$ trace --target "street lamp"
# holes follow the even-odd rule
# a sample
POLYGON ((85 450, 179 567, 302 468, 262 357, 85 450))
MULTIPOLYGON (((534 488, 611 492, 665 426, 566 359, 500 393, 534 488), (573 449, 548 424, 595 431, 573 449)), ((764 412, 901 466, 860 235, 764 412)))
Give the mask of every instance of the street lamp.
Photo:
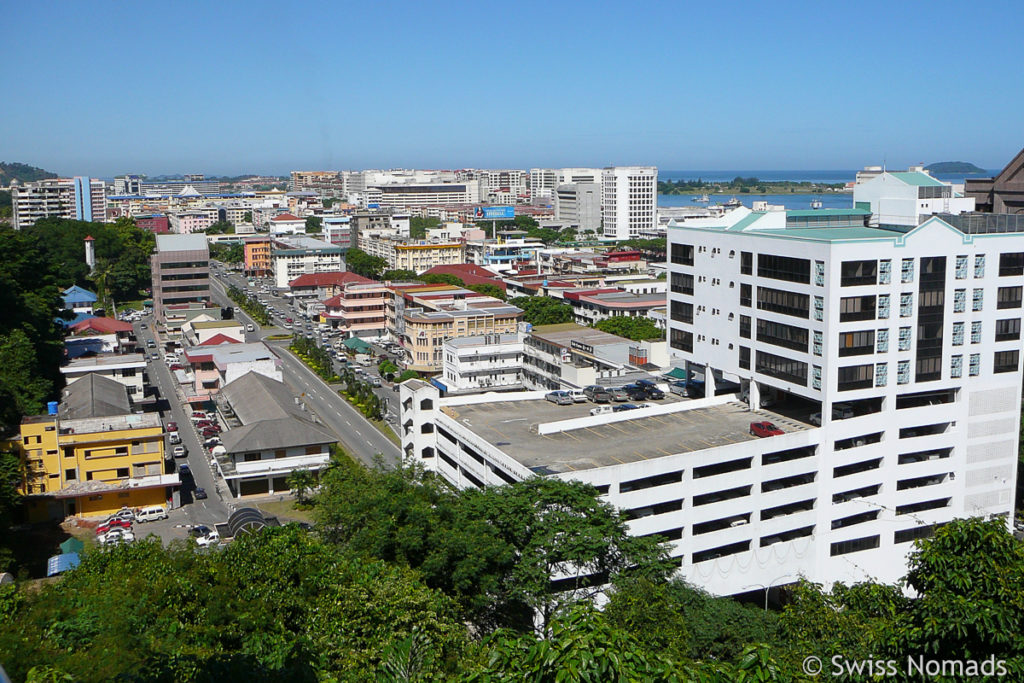
POLYGON ((758 588, 763 589, 765 593, 764 602, 764 610, 767 611, 768 607, 768 598, 770 589, 776 582, 786 578, 794 578, 793 575, 785 574, 771 580, 767 585, 761 584, 752 584, 744 587, 743 590, 749 590, 747 589, 758 588))

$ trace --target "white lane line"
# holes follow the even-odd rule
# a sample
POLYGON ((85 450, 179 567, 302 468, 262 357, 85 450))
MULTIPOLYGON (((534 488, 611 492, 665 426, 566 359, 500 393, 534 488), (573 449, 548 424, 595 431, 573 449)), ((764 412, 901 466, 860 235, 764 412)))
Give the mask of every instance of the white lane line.
POLYGON ((354 430, 356 434, 360 435, 361 436, 362 436, 358 429, 357 429, 355 430, 354 430))
POLYGON ((373 445, 368 439, 366 442, 369 446, 373 447, 373 445))

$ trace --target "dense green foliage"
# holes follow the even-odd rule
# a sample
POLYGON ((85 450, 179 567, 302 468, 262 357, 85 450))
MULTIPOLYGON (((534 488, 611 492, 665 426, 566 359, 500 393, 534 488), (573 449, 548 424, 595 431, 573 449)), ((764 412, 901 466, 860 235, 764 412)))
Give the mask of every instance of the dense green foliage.
POLYGON ((226 264, 232 264, 244 262, 244 245, 240 242, 233 242, 231 243, 212 243, 210 246, 210 256, 226 264))
POLYGON ((415 278, 427 284, 445 284, 453 286, 461 287, 465 284, 462 279, 455 275, 446 273, 426 273, 415 278))
POLYGON ((509 303, 523 310, 525 321, 537 326, 543 325, 573 322, 574 316, 571 305, 556 299, 540 296, 523 296, 510 299, 509 303))
POLYGON ((645 239, 635 238, 636 239, 625 240, 618 243, 618 247, 636 249, 643 252, 647 255, 664 259, 666 253, 667 243, 666 238, 645 239))
POLYGON ((57 178, 57 174, 43 169, 26 164, 17 162, 0 162, 0 185, 5 186, 9 186, 12 180, 17 180, 22 183, 33 182, 46 179, 57 178))
POLYGON ((924 168, 933 173, 954 173, 977 174, 987 174, 987 171, 970 162, 954 161, 947 161, 945 162, 936 162, 928 165, 924 168))
POLYGON ((383 272, 387 267, 387 261, 380 257, 370 255, 358 248, 353 247, 348 250, 345 255, 345 262, 347 270, 362 276, 375 280, 380 280, 383 272))
POLYGON ((205 231, 206 234, 235 234, 235 227, 233 223, 229 221, 217 221, 208 227, 205 231))
POLYGON ((367 418, 373 420, 382 420, 384 416, 384 402, 374 393, 372 385, 368 382, 359 378, 350 367, 344 367, 341 372, 340 379, 346 386, 340 393, 367 418))
POLYGON ((439 227, 441 223, 440 219, 436 218, 414 216, 410 218, 410 237, 417 239, 422 239, 426 237, 426 231, 430 228, 439 227))
POLYGON ((316 216, 310 216, 305 219, 305 231, 307 234, 318 233, 322 231, 323 218, 316 216))
POLYGON ((408 281, 416 279, 416 273, 410 270, 401 269, 385 270, 380 277, 381 281, 408 281))
POLYGON ((659 181, 657 187, 658 194, 671 195, 721 192, 726 193, 748 193, 752 192, 763 193, 811 193, 824 190, 838 190, 844 188, 845 183, 815 183, 808 181, 768 181, 753 177, 737 177, 730 181, 706 181, 701 178, 659 181))
POLYGON ((12 195, 10 191, 4 190, 0 190, 0 225, 9 223, 13 216, 13 210, 12 195))
MULTIPOLYGON (((551 244, 572 242, 576 240, 577 234, 575 228, 566 228, 562 230, 558 230, 551 228, 542 228, 538 222, 532 216, 520 215, 511 220, 496 221, 496 227, 498 231, 505 230, 522 230, 526 232, 526 237, 539 239, 546 244, 551 244)), ((490 238, 492 231, 492 221, 485 221, 477 222, 476 227, 485 231, 490 238)))
POLYGON ((256 297, 248 294, 236 286, 233 285, 228 288, 227 293, 228 297, 250 316, 254 321, 262 326, 269 325, 271 321, 270 315, 266 306, 260 303, 256 297))
POLYGON ((333 369, 333 361, 326 349, 318 345, 310 338, 294 334, 289 349, 295 353, 318 375, 322 378, 329 381, 337 381, 337 377, 333 369))
POLYGON ((654 321, 646 317, 615 316, 598 322, 593 326, 597 329, 612 334, 636 341, 653 340, 660 340, 665 338, 665 331, 658 328, 654 321))
POLYGON ((396 383, 401 383, 406 381, 410 379, 420 379, 421 377, 417 371, 413 370, 404 370, 395 380, 396 383))

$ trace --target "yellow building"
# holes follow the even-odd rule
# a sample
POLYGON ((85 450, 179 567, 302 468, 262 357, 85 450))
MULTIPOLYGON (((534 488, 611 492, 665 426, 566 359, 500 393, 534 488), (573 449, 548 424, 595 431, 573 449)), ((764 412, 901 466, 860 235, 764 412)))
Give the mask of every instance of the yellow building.
POLYGON ((465 246, 462 242, 446 243, 424 243, 397 244, 394 247, 394 261, 392 268, 400 270, 409 270, 419 274, 427 271, 434 267, 444 265, 461 264, 465 262, 465 246))
POLYGON ((448 309, 430 311, 419 308, 406 309, 403 317, 404 327, 401 337, 407 360, 407 369, 430 373, 440 372, 443 368, 443 343, 449 339, 491 334, 510 334, 515 333, 523 313, 521 309, 486 296, 483 300, 472 302, 463 301, 448 309))
POLYGON ((21 423, 20 441, 25 477, 21 492, 27 496, 26 505, 30 522, 50 518, 104 516, 124 507, 133 508, 167 503, 174 499, 174 488, 181 484, 177 473, 166 474, 163 429, 158 413, 132 414, 125 386, 99 375, 90 375, 67 387, 56 414, 27 417, 21 423))

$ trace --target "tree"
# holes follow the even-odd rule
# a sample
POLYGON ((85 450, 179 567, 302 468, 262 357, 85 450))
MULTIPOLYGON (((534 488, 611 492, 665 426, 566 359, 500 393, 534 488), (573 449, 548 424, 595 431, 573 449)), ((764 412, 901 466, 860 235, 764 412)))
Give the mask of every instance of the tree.
POLYGON ((421 239, 425 238, 427 229, 440 226, 441 221, 437 218, 421 217, 415 216, 410 218, 410 236, 415 239, 421 239))
POLYGON ((287 481, 289 489, 294 493, 299 503, 303 504, 307 504, 309 495, 316 483, 314 475, 309 469, 294 469, 288 476, 287 481))
POLYGON ((39 366, 40 360, 30 338, 21 328, 16 328, 7 335, 0 335, 0 433, 10 433, 16 430, 23 416, 41 414, 44 410, 46 401, 56 388, 53 381, 49 379, 39 366))
POLYGON ((415 280, 417 277, 414 271, 402 269, 385 270, 379 278, 383 281, 406 281, 415 280))
POLYGON ((456 275, 445 273, 426 273, 418 277, 419 280, 427 284, 445 284, 460 287, 465 287, 464 281, 456 275))
POLYGON ((574 318, 572 307, 568 304, 552 298, 536 296, 524 296, 511 299, 509 303, 524 310, 524 320, 534 325, 545 325, 572 322, 574 318))
POLYGON ((466 288, 481 294, 499 299, 504 300, 506 295, 504 290, 496 285, 485 283, 480 284, 466 285, 466 288))
POLYGON ((350 248, 345 255, 345 261, 347 270, 368 278, 379 281, 381 273, 387 268, 387 263, 383 258, 375 256, 371 256, 359 248, 350 248))
POLYGON ((322 231, 322 225, 323 221, 321 217, 315 216, 308 216, 305 221, 305 231, 307 234, 314 233, 318 233, 322 231))
POLYGON ((404 370, 394 381, 399 384, 406 381, 410 379, 420 379, 421 377, 417 371, 413 370, 404 370))
POLYGON ((650 318, 644 317, 615 316, 598 322, 593 326, 599 330, 635 341, 660 340, 665 338, 665 331, 660 329, 650 318))
POLYGON ((235 227, 233 223, 228 221, 219 221, 214 223, 205 230, 206 234, 235 234, 235 227))
POLYGON ((251 211, 246 211, 243 216, 243 221, 251 224, 253 221, 253 215, 251 211))

